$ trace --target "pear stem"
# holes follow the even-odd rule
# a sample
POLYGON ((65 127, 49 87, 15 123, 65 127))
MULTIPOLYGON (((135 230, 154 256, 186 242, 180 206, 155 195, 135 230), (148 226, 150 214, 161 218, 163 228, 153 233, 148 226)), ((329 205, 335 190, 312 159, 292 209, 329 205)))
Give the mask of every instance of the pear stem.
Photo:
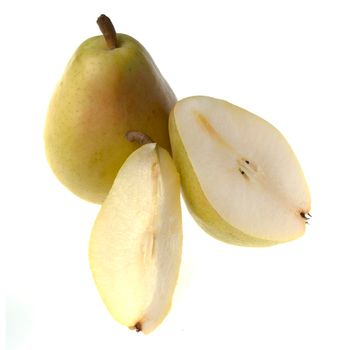
POLYGON ((154 143, 154 141, 147 135, 141 132, 130 130, 132 131, 128 131, 125 135, 126 139, 130 142, 135 142, 142 146, 143 145, 150 143, 154 143))
POLYGON ((98 25, 103 35, 107 45, 109 49, 113 49, 117 48, 117 35, 114 27, 113 24, 110 19, 105 15, 103 14, 98 17, 97 22, 98 25))

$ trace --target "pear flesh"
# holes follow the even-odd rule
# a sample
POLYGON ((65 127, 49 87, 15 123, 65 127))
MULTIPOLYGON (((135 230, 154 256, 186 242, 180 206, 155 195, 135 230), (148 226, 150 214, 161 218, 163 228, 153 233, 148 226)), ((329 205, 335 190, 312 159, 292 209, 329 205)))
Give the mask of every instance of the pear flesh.
POLYGON ((172 110, 169 123, 171 144, 174 159, 180 174, 184 196, 190 211, 199 224, 210 234, 225 242, 248 246, 266 246, 291 240, 300 236, 304 233, 307 214, 310 210, 310 194, 302 170, 290 146, 279 131, 263 119, 243 109, 222 100, 201 96, 196 96, 179 101, 172 110))
POLYGON ((175 95, 161 74, 148 53, 140 43, 128 35, 117 33, 117 48, 109 49, 103 36, 92 37, 81 44, 66 67, 64 74, 53 95, 48 110, 44 136, 47 156, 50 165, 58 179, 76 195, 91 202, 102 203, 109 191, 119 169, 126 159, 137 147, 125 140, 124 134, 129 130, 138 130, 148 135, 162 147, 170 151, 170 143, 168 133, 168 119, 170 111, 176 101, 175 95))
POLYGON ((116 320, 127 327, 148 333, 160 324, 169 310, 179 271, 182 247, 182 231, 180 201, 180 187, 179 176, 169 153, 152 142, 141 147, 130 155, 120 170, 110 191, 96 219, 89 243, 89 260, 94 279, 99 292, 107 308, 116 320))

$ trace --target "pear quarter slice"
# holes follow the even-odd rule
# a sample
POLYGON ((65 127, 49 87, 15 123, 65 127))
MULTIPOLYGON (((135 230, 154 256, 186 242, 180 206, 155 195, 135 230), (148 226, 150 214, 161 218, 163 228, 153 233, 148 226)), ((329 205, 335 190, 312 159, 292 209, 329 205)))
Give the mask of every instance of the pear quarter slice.
POLYGON ((263 246, 292 240, 302 235, 305 229, 306 215, 310 210, 310 194, 302 170, 290 146, 279 131, 263 119, 243 109, 224 101, 208 97, 198 96, 184 99, 178 102, 173 109, 170 116, 169 127, 173 156, 181 177, 183 193, 190 212, 205 231, 225 242, 251 246, 263 246))
POLYGON ((110 191, 98 215, 93 228, 89 245, 89 257, 92 273, 99 292, 105 304, 112 315, 116 320, 132 329, 149 333, 163 320, 169 310, 179 271, 182 246, 182 231, 180 201, 180 185, 178 173, 168 152, 152 142, 141 147, 131 154, 120 170, 110 191))

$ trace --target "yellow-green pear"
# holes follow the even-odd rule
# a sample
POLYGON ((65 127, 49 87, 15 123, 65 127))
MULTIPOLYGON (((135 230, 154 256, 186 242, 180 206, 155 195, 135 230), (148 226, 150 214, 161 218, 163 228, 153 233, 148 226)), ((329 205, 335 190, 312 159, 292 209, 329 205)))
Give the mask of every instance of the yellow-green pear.
MULTIPOLYGON (((180 180, 175 166, 168 152, 156 144, 145 139, 145 144, 131 154, 121 168, 109 193, 101 208, 94 225, 89 244, 89 257, 92 274, 101 297, 114 319, 131 329, 148 333, 155 329, 162 321, 170 309, 172 297, 175 288, 180 266, 182 245, 182 232, 180 198, 180 180)), ((127 138, 132 141, 135 135, 130 133, 127 138)), ((140 135, 136 135, 136 139, 140 140, 140 135)))
POLYGON ((290 146, 280 132, 265 120, 243 109, 222 100, 201 96, 195 96, 178 101, 170 114, 169 127, 173 156, 180 175, 184 197, 191 214, 203 229, 218 239, 230 243, 247 246, 266 246, 295 239, 303 234, 310 210, 310 194, 300 165, 290 146))
POLYGON ((97 20, 103 35, 90 38, 81 44, 69 62, 51 100, 48 110, 44 136, 48 161, 59 180, 75 194, 89 201, 101 203, 109 191, 119 169, 129 155, 135 150, 136 146, 128 142, 124 136, 128 130, 135 129, 147 134, 162 147, 170 151, 170 144, 168 134, 168 121, 169 113, 176 101, 175 95, 161 74, 148 53, 140 43, 128 35, 116 33, 109 18, 103 15, 97 20))

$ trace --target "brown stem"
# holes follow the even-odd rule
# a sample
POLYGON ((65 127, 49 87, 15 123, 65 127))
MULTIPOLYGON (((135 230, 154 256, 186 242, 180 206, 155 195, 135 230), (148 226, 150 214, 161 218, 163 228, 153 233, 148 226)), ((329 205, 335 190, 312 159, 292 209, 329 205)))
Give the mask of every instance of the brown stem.
POLYGON ((109 49, 113 49, 117 48, 117 35, 114 27, 112 22, 111 21, 106 15, 103 14, 98 17, 97 22, 98 25, 105 39, 107 45, 109 49))
POLYGON ((143 133, 136 131, 128 131, 125 135, 126 139, 130 142, 137 142, 140 146, 150 143, 154 143, 154 141, 147 135, 143 133))

